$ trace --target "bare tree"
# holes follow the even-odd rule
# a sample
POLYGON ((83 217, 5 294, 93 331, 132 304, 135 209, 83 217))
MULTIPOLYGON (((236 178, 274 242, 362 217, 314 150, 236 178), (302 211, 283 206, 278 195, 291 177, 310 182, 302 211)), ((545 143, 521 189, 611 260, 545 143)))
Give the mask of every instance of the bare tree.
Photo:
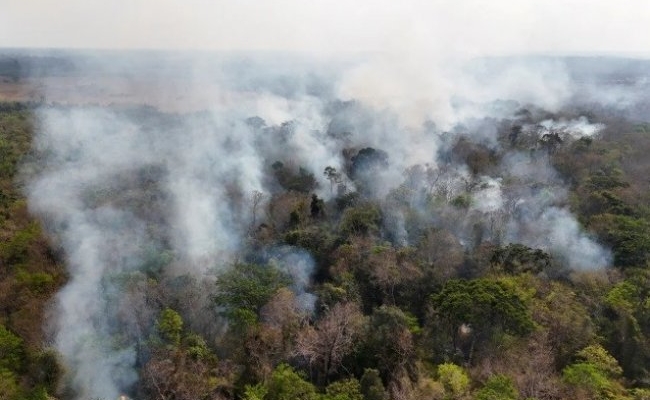
POLYGON ((416 189, 420 187, 425 181, 427 177, 427 172, 422 165, 415 164, 409 167, 405 170, 403 174, 405 178, 405 183, 409 189, 416 189))
POLYGON ((362 329, 364 318, 357 305, 353 303, 342 304, 338 303, 314 326, 307 326, 299 333, 296 346, 296 354, 306 359, 312 368, 316 369, 319 380, 323 381, 340 368, 345 357, 353 351, 356 345, 362 329))
POLYGON ((547 333, 541 332, 533 335, 525 341, 515 344, 509 348, 488 349, 481 361, 471 372, 475 380, 484 381, 490 377, 499 374, 509 376, 515 384, 522 398, 550 399, 558 399, 562 387, 560 379, 555 370, 553 350, 548 341, 547 333))
POLYGON ((418 258, 424 261, 433 268, 432 271, 436 279, 443 281, 456 275, 464 260, 464 251, 463 247, 456 237, 450 231, 442 230, 431 230, 425 233, 417 247, 418 258))
POLYGON ((149 398, 157 400, 221 400, 227 398, 232 389, 231 381, 232 373, 202 360, 193 358, 183 351, 178 349, 155 351, 153 357, 144 367, 142 373, 143 388, 148 392, 149 398))
POLYGON ((368 257, 369 273, 372 280, 384 293, 386 302, 395 305, 395 287, 421 277, 421 272, 409 256, 401 253, 390 247, 375 246, 370 252, 368 257))
POLYGON ((282 357, 286 358, 290 356, 294 342, 300 328, 304 323, 308 315, 301 310, 298 300, 293 292, 286 288, 281 288, 260 311, 263 329, 278 331, 281 342, 279 346, 282 357))

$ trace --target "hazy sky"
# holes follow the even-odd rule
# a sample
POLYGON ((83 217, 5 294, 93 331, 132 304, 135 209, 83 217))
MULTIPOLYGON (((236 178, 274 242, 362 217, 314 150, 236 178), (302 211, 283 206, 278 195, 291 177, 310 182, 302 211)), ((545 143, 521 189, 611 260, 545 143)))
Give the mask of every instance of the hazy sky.
POLYGON ((650 1, 646 0, 448 0, 232 0, 0 0, 0 47, 130 48, 249 50, 309 50, 318 52, 369 51, 424 45, 432 50, 459 51, 470 54, 535 52, 586 53, 612 52, 650 54, 650 1))

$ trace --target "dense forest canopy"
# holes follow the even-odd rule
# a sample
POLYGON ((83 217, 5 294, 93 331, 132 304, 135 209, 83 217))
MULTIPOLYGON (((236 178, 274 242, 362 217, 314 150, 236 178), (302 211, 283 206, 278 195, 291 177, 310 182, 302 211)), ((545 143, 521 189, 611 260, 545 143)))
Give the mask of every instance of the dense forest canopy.
POLYGON ((301 399, 650 399, 650 188, 648 184, 650 137, 650 99, 646 93, 650 63, 642 60, 543 57, 478 59, 468 64, 452 90, 405 96, 388 80, 366 80, 370 62, 356 60, 325 67, 315 61, 293 55, 282 61, 245 56, 215 56, 188 72, 187 59, 167 55, 12 53, 0 59, 0 172, 0 398, 12 400, 79 399, 301 399), (511 86, 512 75, 528 78, 511 86), (479 85, 471 90, 458 82, 479 85))

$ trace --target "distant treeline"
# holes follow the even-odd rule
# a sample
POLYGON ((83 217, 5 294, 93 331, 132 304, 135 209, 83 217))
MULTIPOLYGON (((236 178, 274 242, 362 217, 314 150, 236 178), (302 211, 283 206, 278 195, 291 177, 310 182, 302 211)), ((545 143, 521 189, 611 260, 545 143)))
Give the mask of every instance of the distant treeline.
POLYGON ((0 55, 0 76, 15 81, 28 76, 37 76, 39 77, 68 75, 75 71, 75 66, 70 60, 53 56, 12 55, 0 55))

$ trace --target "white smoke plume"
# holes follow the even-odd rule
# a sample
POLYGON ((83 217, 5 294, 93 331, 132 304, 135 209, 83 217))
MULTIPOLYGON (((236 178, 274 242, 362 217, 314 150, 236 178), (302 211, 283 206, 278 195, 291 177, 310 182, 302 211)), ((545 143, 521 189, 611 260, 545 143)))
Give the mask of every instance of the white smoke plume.
MULTIPOLYGON (((122 104, 95 106, 85 102, 104 104, 105 99, 80 100, 76 97, 65 101, 77 105, 45 106, 38 111, 39 128, 35 143, 38 171, 29 185, 28 193, 32 210, 43 218, 45 225, 65 251, 71 280, 57 296, 53 326, 55 343, 69 372, 68 383, 79 398, 116 398, 135 382, 136 345, 147 337, 152 322, 150 313, 125 313, 132 295, 125 292, 125 282, 137 280, 151 268, 167 270, 168 275, 189 274, 200 279, 233 261, 245 240, 252 218, 249 199, 252 192, 267 192, 263 176, 274 160, 290 160, 313 170, 315 176, 324 181, 321 172, 328 164, 342 169, 340 153, 323 134, 321 99, 306 93, 304 88, 281 84, 281 77, 256 74, 248 78, 245 71, 238 70, 234 81, 230 66, 212 63, 215 79, 205 72, 203 62, 189 64, 192 72, 171 65, 173 72, 184 76, 166 88, 161 77, 153 86, 145 69, 127 75, 134 86, 124 86, 126 101, 122 104), (184 81, 191 85, 196 83, 196 73, 212 85, 195 90, 200 103, 185 104, 186 97, 177 100, 181 106, 176 110, 170 93, 184 81), (155 97, 152 103, 170 112, 162 114, 152 108, 130 105, 131 101, 142 101, 129 93, 151 90, 155 97), (246 121, 253 116, 261 117, 270 129, 257 129, 246 121), (162 262, 150 256, 167 248, 171 249, 170 262, 162 262), (276 128, 284 122, 291 122, 291 129, 278 132, 276 128), (266 87, 260 91, 248 89, 258 83, 266 87)), ((276 262, 294 278, 296 293, 307 311, 313 308, 314 296, 306 292, 313 266, 312 258, 301 249, 278 256, 276 262)), ((116 71, 102 69, 87 72, 109 77, 116 71)), ((46 94, 50 99, 62 95, 51 87, 46 94)), ((277 73, 291 74, 290 68, 277 73)))
POLYGON ((306 251, 302 249, 289 246, 272 249, 268 257, 268 262, 291 277, 293 281, 293 290, 297 296, 296 300, 298 304, 303 312, 312 313, 314 310, 316 298, 314 294, 308 292, 307 289, 311 280, 311 275, 314 271, 315 263, 312 256, 306 251))
POLYGON ((551 120, 546 120, 539 123, 542 129, 540 133, 555 132, 565 133, 573 138, 588 137, 594 136, 604 129, 604 125, 599 123, 591 124, 586 117, 582 116, 580 118, 572 120, 561 120, 557 121, 551 120))
POLYGON ((577 270, 588 270, 601 269, 611 264, 612 257, 611 252, 601 247, 581 229, 575 217, 565 208, 550 207, 546 209, 539 215, 529 216, 511 225, 510 240, 514 242, 519 242, 534 248, 546 249, 566 263, 571 268, 577 270), (526 230, 525 234, 522 230, 526 230))

